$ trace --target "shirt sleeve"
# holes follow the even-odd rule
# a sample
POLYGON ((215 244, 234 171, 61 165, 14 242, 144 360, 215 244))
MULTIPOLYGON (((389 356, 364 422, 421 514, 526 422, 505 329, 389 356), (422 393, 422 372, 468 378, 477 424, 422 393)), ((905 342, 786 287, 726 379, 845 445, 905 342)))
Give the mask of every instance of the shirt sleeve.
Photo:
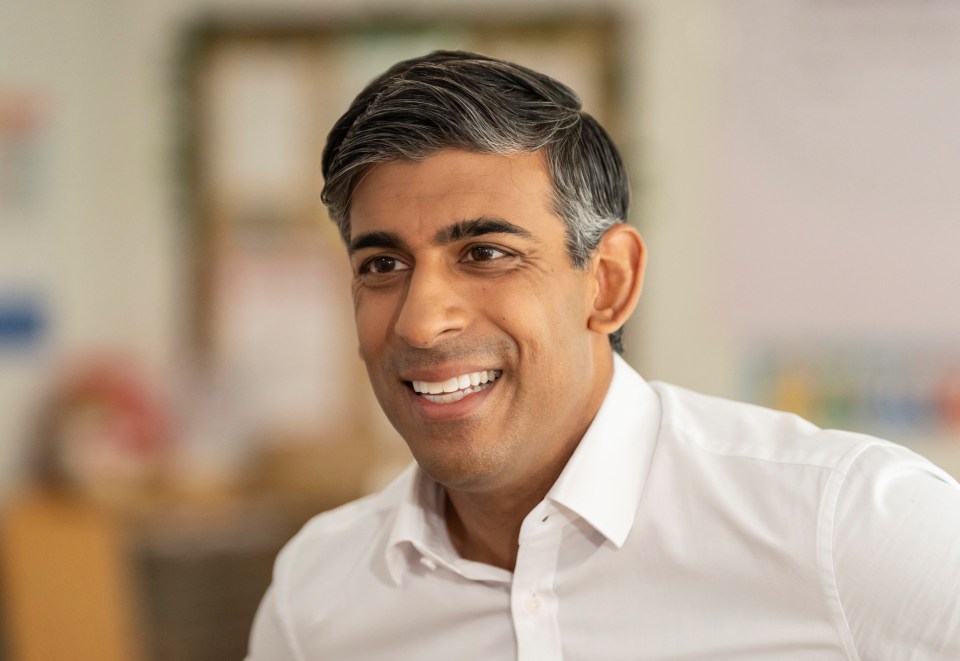
POLYGON ((840 492, 834 522, 834 568, 841 607, 859 655, 865 659, 960 659, 960 486, 951 477, 911 451, 896 445, 878 444, 865 449, 850 467, 840 492))
POLYGON ((260 604, 251 630, 248 654, 245 661, 300 661, 300 657, 292 648, 286 634, 280 614, 278 610, 275 589, 272 585, 267 591, 260 604))

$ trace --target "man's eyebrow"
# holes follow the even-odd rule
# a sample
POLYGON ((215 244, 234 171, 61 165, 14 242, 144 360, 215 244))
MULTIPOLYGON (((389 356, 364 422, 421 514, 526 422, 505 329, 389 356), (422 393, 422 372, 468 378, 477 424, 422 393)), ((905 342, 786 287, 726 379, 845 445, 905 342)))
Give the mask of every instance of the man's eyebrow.
POLYGON ((526 239, 534 239, 533 235, 527 230, 504 219, 495 217, 480 217, 475 219, 463 220, 455 223, 440 230, 435 236, 435 241, 440 244, 452 243, 466 238, 497 233, 513 234, 526 239))
POLYGON ((396 234, 392 232, 382 231, 373 231, 361 234, 351 239, 348 250, 351 255, 360 250, 368 248, 382 248, 400 250, 406 249, 406 243, 396 234))

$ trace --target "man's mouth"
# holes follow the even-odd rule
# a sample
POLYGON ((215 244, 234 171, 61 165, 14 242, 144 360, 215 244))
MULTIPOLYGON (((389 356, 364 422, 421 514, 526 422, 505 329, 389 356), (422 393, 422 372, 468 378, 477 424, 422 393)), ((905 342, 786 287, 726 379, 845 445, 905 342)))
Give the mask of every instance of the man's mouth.
POLYGON ((416 381, 409 382, 415 393, 434 403, 447 404, 461 400, 468 395, 490 387, 500 376, 502 372, 498 370, 486 370, 460 375, 440 382, 416 381))

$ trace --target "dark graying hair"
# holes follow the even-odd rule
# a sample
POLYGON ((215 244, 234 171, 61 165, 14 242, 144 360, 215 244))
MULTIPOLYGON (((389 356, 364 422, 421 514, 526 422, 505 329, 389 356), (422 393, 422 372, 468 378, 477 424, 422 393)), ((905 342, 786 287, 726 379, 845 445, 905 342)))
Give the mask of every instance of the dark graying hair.
MULTIPOLYGON (((365 87, 330 132, 321 162, 325 185, 321 196, 346 243, 350 240, 349 206, 354 189, 362 176, 372 165, 397 160, 419 161, 444 148, 505 155, 543 151, 553 186, 553 210, 566 225, 566 245, 574 267, 584 268, 607 228, 626 219, 629 202, 629 186, 623 162, 610 137, 593 117, 581 110, 581 101, 571 89, 556 80, 522 66, 473 53, 458 51, 439 51, 396 64, 365 87)), ((620 329, 609 336, 615 350, 622 351, 620 329)))

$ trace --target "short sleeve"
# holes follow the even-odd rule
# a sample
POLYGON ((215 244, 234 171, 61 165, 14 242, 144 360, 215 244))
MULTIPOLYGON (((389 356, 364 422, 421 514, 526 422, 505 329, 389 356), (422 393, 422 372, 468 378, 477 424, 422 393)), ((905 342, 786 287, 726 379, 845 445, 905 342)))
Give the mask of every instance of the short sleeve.
POLYGON ((291 647, 286 637, 280 614, 277 607, 275 590, 272 585, 267 591, 260 604, 251 630, 248 654, 245 661, 299 661, 299 657, 291 647))
POLYGON ((850 466, 839 495, 834 523, 834 568, 841 607, 858 652, 863 659, 960 659, 960 486, 951 477, 911 451, 893 444, 878 444, 865 449, 850 466))

